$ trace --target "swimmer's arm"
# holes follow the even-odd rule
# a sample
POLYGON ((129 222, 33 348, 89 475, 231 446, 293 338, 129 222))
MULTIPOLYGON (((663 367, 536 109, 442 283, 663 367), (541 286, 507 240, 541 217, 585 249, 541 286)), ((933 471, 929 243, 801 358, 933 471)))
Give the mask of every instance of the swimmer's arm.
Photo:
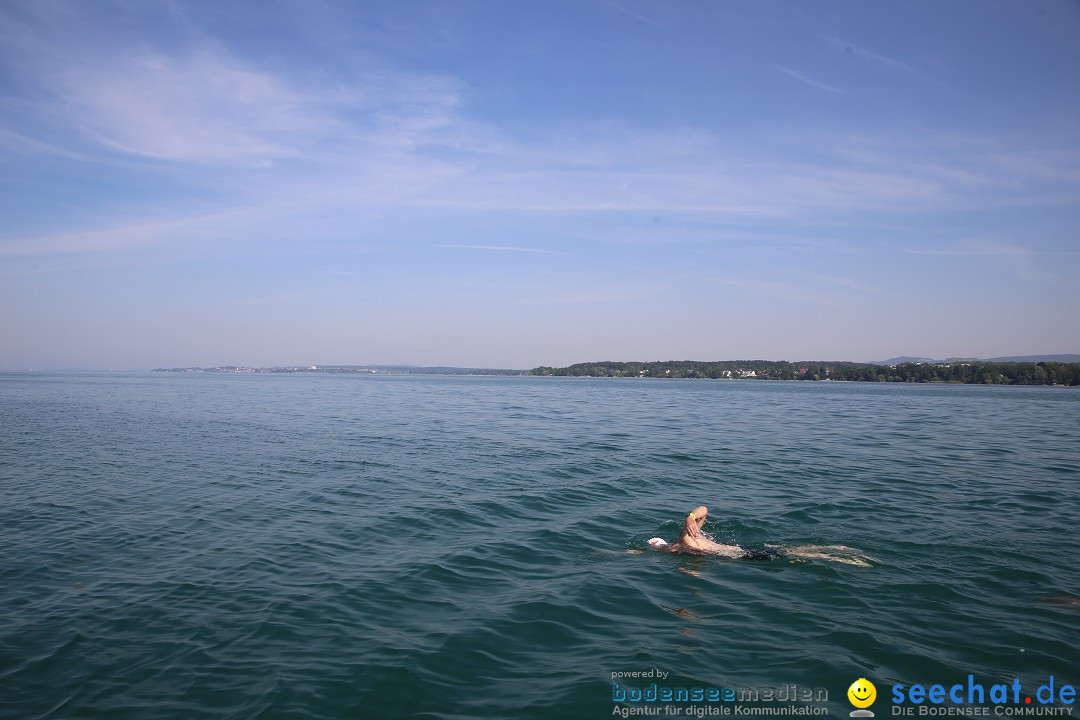
POLYGON ((697 538, 700 534, 700 530, 704 523, 707 516, 708 510, 706 506, 698 506, 687 515, 685 521, 684 532, 691 537, 697 538))

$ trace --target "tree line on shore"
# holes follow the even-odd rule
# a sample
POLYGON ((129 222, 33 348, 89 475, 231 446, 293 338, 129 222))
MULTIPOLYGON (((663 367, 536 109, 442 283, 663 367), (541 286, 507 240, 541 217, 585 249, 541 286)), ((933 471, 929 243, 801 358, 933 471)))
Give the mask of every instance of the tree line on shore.
POLYGON ((762 379, 783 380, 945 383, 1012 385, 1055 385, 1080 386, 1080 363, 1046 362, 966 362, 931 364, 927 363, 904 363, 893 366, 847 362, 808 361, 804 362, 760 361, 721 361, 601 362, 581 363, 562 368, 540 366, 529 371, 529 375, 554 376, 667 378, 732 379, 762 379))

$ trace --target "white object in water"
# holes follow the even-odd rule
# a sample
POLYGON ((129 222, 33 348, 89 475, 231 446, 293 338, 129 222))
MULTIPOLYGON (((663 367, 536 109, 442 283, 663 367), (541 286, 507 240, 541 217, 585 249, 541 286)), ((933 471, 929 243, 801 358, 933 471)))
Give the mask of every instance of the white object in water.
POLYGON ((648 540, 648 545, 655 547, 660 547, 668 545, 666 541, 659 537, 655 537, 648 540))

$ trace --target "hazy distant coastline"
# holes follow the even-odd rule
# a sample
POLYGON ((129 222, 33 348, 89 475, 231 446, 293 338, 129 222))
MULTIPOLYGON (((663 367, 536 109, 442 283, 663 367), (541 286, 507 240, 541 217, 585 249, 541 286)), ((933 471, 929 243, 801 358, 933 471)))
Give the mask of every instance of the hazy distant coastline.
POLYGON ((560 368, 541 366, 529 370, 438 366, 387 365, 325 365, 260 367, 231 365, 195 367, 155 368, 153 372, 186 373, 281 374, 363 374, 408 375, 531 376, 765 380, 945 383, 1014 385, 1080 386, 1080 355, 1048 355, 983 360, 954 358, 940 361, 905 357, 880 362, 860 363, 841 361, 776 361, 754 360, 627 362, 611 361, 580 363, 560 368))
POLYGON ((155 368, 151 372, 188 373, 228 373, 251 374, 372 374, 395 375, 525 375, 530 371, 516 369, 467 368, 443 366, 381 365, 339 365, 281 366, 265 367, 223 365, 212 367, 193 367, 155 368))
MULTIPOLYGON (((943 383, 1014 385, 1080 386, 1080 363, 1040 360, 1027 362, 997 361, 904 362, 895 364, 807 361, 730 361, 604 362, 582 363, 562 368, 538 367, 528 372, 532 375, 557 376, 717 379, 943 383)), ((1080 360, 1080 356, 1053 356, 1058 357, 1074 357, 1080 360)))

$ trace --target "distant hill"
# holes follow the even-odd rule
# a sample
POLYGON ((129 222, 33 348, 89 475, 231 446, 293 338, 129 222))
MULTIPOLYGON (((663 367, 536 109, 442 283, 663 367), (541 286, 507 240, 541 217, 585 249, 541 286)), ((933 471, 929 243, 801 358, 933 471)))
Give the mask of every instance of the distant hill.
POLYGON ((923 363, 932 364, 938 362, 931 358, 907 356, 902 356, 880 361, 869 361, 868 364, 877 365, 889 365, 889 366, 907 363, 923 363))
POLYGON ((985 362, 1058 362, 1073 363, 1080 362, 1080 354, 1058 354, 1052 355, 1017 356, 988 358, 985 362))
POLYGON ((1036 363, 1041 362, 1054 362, 1075 363, 1080 362, 1080 354, 1057 354, 1055 355, 1039 355, 984 358, 958 358, 936 359, 923 357, 903 356, 881 361, 871 361, 866 364, 892 366, 907 363, 939 364, 961 362, 995 362, 999 363, 1014 362, 1036 363))

